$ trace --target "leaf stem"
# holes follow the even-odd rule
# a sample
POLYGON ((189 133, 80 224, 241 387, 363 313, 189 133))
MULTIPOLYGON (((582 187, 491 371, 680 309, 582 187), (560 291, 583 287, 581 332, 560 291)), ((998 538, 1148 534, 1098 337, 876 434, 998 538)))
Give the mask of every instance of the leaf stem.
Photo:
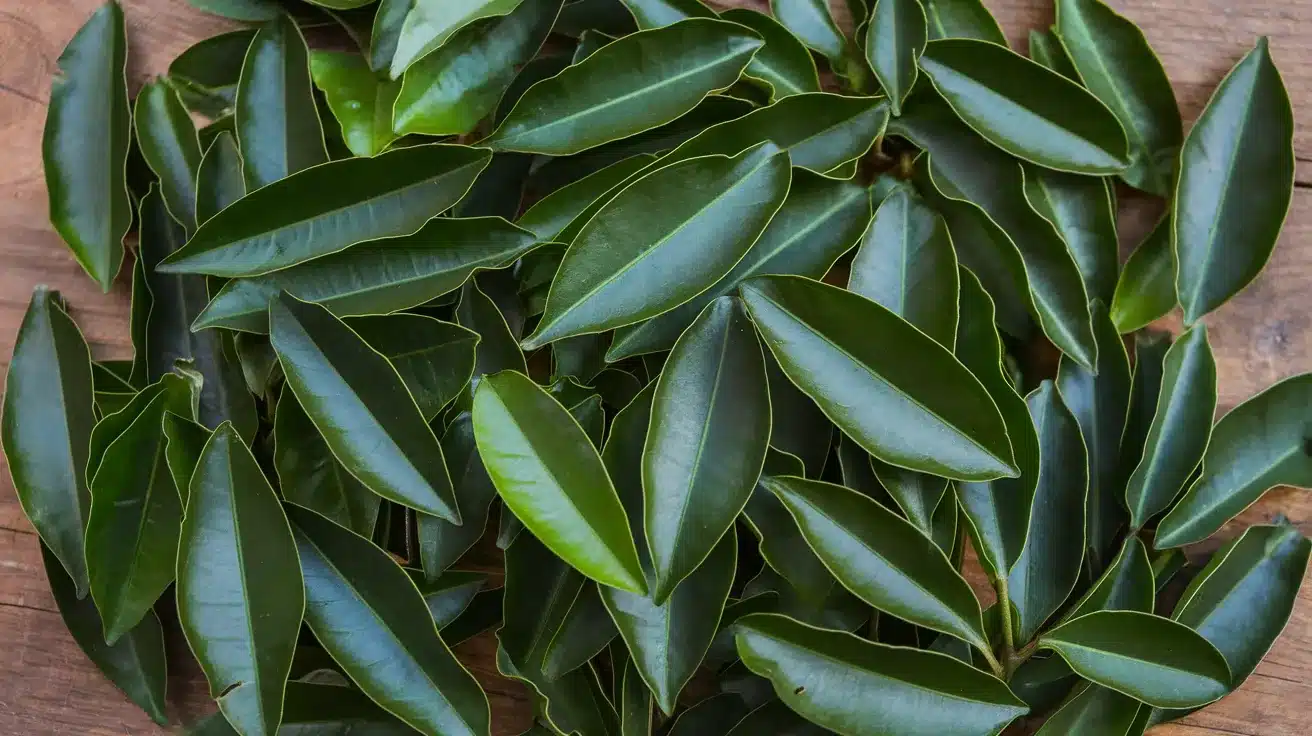
POLYGON ((1009 595, 1008 582, 1006 576, 999 576, 995 584, 995 588, 998 595, 998 602, 1003 642, 1002 661, 1006 664, 1002 674, 1004 679, 1009 679, 1014 671, 1015 645, 1011 606, 1009 595))
POLYGON ((978 647, 994 674, 1000 678, 1006 680, 1006 670, 1004 666, 990 650, 988 646, 978 647))

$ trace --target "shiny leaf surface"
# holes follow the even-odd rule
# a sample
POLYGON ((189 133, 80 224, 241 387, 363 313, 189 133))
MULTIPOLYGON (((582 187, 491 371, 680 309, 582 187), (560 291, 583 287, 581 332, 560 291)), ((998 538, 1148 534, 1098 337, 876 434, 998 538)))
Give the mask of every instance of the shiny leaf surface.
POLYGON ((1119 264, 1119 246, 1117 237, 1115 192, 1110 180, 1065 173, 1030 165, 1024 168, 1026 198, 1031 206, 1053 224, 1072 252, 1090 298, 1110 302, 1116 289, 1119 264))
POLYGON ((1008 43, 999 25, 981 0, 922 0, 928 23, 930 39, 955 38, 965 38, 982 40, 1004 45, 1008 43))
POLYGON ((442 46, 460 29, 480 19, 507 15, 520 4, 521 0, 411 0, 407 3, 409 8, 399 29, 390 63, 390 76, 396 80, 414 63, 442 46))
POLYGON ((203 223, 245 195, 246 191, 242 170, 243 164, 235 139, 230 132, 224 131, 217 135, 205 151, 197 171, 195 212, 197 224, 203 223))
MULTIPOLYGON (((552 639, 546 652, 543 667, 543 674, 552 679, 585 666, 618 636, 616 625, 604 605, 598 584, 589 581, 580 590, 560 628, 552 639)), ((605 586, 608 591, 615 590, 605 586)))
POLYGON ((470 414, 462 413, 455 418, 447 428, 441 440, 443 451, 453 483, 457 504, 461 511, 462 523, 458 526, 434 516, 423 514, 418 516, 418 542, 420 555, 427 578, 433 580, 453 564, 482 537, 497 492, 478 454, 470 414))
POLYGON ((202 157, 200 144, 195 127, 176 92, 165 81, 157 80, 144 85, 136 98, 133 119, 138 143, 143 157, 159 179, 161 192, 171 215, 189 231, 194 231, 197 223, 197 179, 202 157))
POLYGON ((770 8, 774 16, 789 31, 810 48, 834 61, 840 59, 846 50, 847 42, 830 12, 826 0, 770 0, 770 8))
POLYGON ((1163 217, 1127 260, 1119 277, 1111 306, 1111 316, 1119 331, 1126 333, 1140 329, 1169 313, 1176 303, 1173 254, 1171 246, 1172 229, 1170 217, 1163 217))
POLYGON ((369 67, 367 61, 357 53, 314 50, 310 56, 310 69, 314 84, 323 92, 347 146, 354 155, 365 157, 381 154, 397 136, 392 131, 393 106, 401 89, 400 83, 379 79, 369 67))
POLYGON ((1036 736, 1141 736, 1143 729, 1142 723, 1137 732, 1131 729, 1139 721, 1140 710, 1150 710, 1131 697, 1093 683, 1080 684, 1068 700, 1048 718, 1036 736))
POLYGON ((388 359, 413 397, 426 421, 430 421, 466 387, 473 373, 478 334, 459 325, 416 314, 394 314, 390 315, 356 317, 346 320, 346 324, 378 352, 388 359))
POLYGON ((719 13, 721 18, 747 27, 762 37, 765 43, 752 59, 744 73, 748 80, 759 80, 769 86, 772 101, 793 95, 820 91, 821 87, 814 60, 804 44, 771 16, 746 8, 730 8, 719 13))
POLYGON ((917 62, 928 40, 927 18, 919 0, 877 0, 871 11, 865 44, 865 55, 880 85, 887 94, 893 115, 900 115, 902 102, 910 92, 918 76, 917 62))
POLYGON ((312 510, 362 535, 372 536, 382 499, 347 471, 306 414, 294 392, 285 388, 278 402, 273 429, 274 443, 273 459, 283 497, 289 502, 312 510))

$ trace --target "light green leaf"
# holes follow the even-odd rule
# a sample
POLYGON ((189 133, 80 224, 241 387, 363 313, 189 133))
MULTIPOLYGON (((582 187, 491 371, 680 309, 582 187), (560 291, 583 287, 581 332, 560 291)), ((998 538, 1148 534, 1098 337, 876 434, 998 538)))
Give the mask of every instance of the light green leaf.
POLYGON ((929 35, 930 39, 957 38, 976 39, 1006 45, 1006 38, 997 22, 981 0, 922 0, 928 23, 929 35))
POLYGON ((1170 240, 1172 236, 1171 217, 1163 216, 1151 232, 1137 247, 1126 262, 1117 283, 1111 309, 1111 316, 1119 331, 1125 333, 1141 329, 1169 313, 1176 303, 1173 254, 1170 240))
POLYGON ((772 101, 794 95, 821 91, 815 61, 804 44, 772 17, 748 8, 731 8, 720 12, 720 18, 748 27, 764 39, 765 44, 756 54, 744 72, 746 81, 759 80, 769 86, 772 101))
POLYGON ((457 526, 434 516, 423 514, 418 515, 418 542, 420 555, 427 580, 433 580, 453 564, 481 538, 485 530, 496 490, 477 452, 470 414, 462 412, 448 426, 441 440, 443 451, 452 479, 458 506, 461 510, 462 524, 457 526))
POLYGON ((918 0, 878 0, 874 4, 866 31, 865 55, 880 85, 887 95, 892 113, 900 116, 902 103, 910 93, 918 76, 917 62, 928 40, 928 24, 924 10, 918 0))
POLYGON ((246 194, 245 182, 242 173, 243 165, 241 155, 233 135, 226 130, 216 136, 204 153, 197 172, 195 213, 197 224, 202 224, 246 194))
POLYGON ((1024 165, 1024 173, 1026 198, 1031 206, 1054 226, 1071 251, 1084 282, 1086 292, 1090 298, 1110 302, 1116 289, 1119 258, 1119 246, 1117 233, 1115 192, 1110 180, 1060 172, 1033 165, 1024 165))
POLYGON ((401 83, 379 79, 369 67, 366 59, 357 53, 314 50, 310 55, 310 68, 314 83, 323 93, 337 123, 340 127, 343 140, 354 155, 365 157, 381 154, 398 136, 392 132, 392 107, 401 89, 401 83))
POLYGON ((503 16, 511 12, 520 4, 521 0, 410 0, 408 9, 395 41, 395 49, 390 60, 390 77, 396 80, 413 64, 441 47, 460 29, 480 19, 503 16))
POLYGON ((133 120, 137 139, 143 158, 159 179, 161 191, 170 214, 189 232, 194 231, 197 224, 197 179, 202 157, 200 143, 193 123, 175 91, 165 81, 157 80, 144 85, 136 98, 133 120))

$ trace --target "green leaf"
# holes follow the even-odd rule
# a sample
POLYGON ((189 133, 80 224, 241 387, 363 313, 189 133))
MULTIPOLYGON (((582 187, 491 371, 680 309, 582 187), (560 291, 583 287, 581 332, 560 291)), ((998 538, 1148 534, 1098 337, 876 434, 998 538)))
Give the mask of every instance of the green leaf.
POLYGON ((593 29, 586 29, 579 36, 578 43, 575 48, 571 63, 578 63, 615 40, 616 38, 602 33, 593 29))
POLYGON ((286 382, 343 467, 379 496, 459 524, 460 516, 440 446, 401 377, 389 360, 366 343, 357 333, 322 307, 283 294, 270 305, 271 340, 286 374, 286 382))
POLYGON ((324 93, 327 103, 340 127, 343 140, 354 155, 367 157, 382 153, 398 136, 392 132, 393 105, 402 87, 400 83, 379 79, 369 67, 366 59, 357 53, 314 50, 310 55, 310 70, 315 85, 324 93))
POLYGON ((90 434, 88 459, 86 469, 88 484, 97 471, 110 444, 121 435, 144 410, 156 396, 167 391, 170 395, 169 409, 184 416, 195 416, 195 384, 175 373, 170 373, 133 395, 120 411, 106 416, 96 423, 90 434))
POLYGON ((473 401, 473 424, 479 452, 496 488, 509 508, 548 548, 597 582, 642 594, 646 588, 629 527, 602 460, 576 421, 554 399, 520 372, 504 371, 480 380, 473 401))
MULTIPOLYGON (((132 205, 127 186, 126 166, 132 133, 126 81, 127 42, 122 10, 117 2, 110 0, 95 10, 60 54, 57 73, 53 77, 42 145, 51 222, 84 270, 107 292, 123 261, 123 239, 132 225, 132 205)), ((73 574, 79 591, 85 591, 85 582, 80 574, 73 574)), ((56 555, 65 560, 65 551, 55 544, 56 555)))
POLYGON ((1111 307, 1111 316, 1119 331, 1125 334, 1140 329, 1169 313, 1176 303, 1173 252, 1171 246, 1172 229, 1170 216, 1163 216, 1149 234, 1137 247, 1125 263, 1117 284, 1111 307))
POLYGON ((948 656, 937 653, 871 643, 849 634, 813 628, 776 614, 754 614, 737 622, 737 649, 750 670, 770 679, 780 700, 807 719, 831 730, 875 736, 958 736, 1000 732, 1009 722, 1028 711, 1024 704, 1011 693, 1003 682, 948 656))
POLYGON ((177 92, 184 106, 189 110, 216 119, 232 113, 242 65, 251 40, 256 33, 255 29, 243 29, 216 35, 194 43, 170 62, 167 74, 168 82, 177 92))
POLYGON ((520 0, 409 0, 409 8, 395 41, 395 50, 390 61, 390 77, 396 80, 413 64, 441 47, 460 29, 480 19, 507 15, 520 5, 520 0))
POLYGON ((203 11, 234 20, 250 22, 272 20, 278 17, 282 12, 276 0, 186 0, 193 6, 203 11))
MULTIPOLYGON (((409 147, 370 158, 351 158, 316 166, 255 191, 213 217, 200 228, 187 245, 160 264, 157 271, 225 276, 258 276, 336 252, 364 241, 415 234, 429 220, 458 201, 491 157, 486 150, 451 145, 434 144, 409 147)), ((251 154, 243 147, 249 169, 251 154)))
POLYGON ((591 384, 597 375, 605 368, 605 353, 611 337, 606 333, 595 333, 588 335, 581 335, 559 341, 552 346, 551 353, 553 378, 567 377, 591 384))
POLYGON ((773 354, 767 349, 765 355, 771 399, 771 414, 772 418, 771 447, 797 458, 802 462, 802 476, 819 478, 827 466, 834 434, 834 425, 816 403, 784 374, 773 354))
POLYGON ((467 386, 474 370, 476 346, 479 340, 478 333, 455 324, 416 314, 394 314, 350 318, 345 322, 373 348, 389 360, 414 398, 426 421, 430 421, 467 386))
POLYGON ((1110 302, 1116 289, 1119 264, 1119 245, 1117 236, 1115 191, 1110 180, 1065 173, 1027 164, 1023 171, 1026 197, 1030 205, 1054 226, 1071 251, 1083 280, 1089 298, 1110 302))
POLYGON ((847 41, 838 27, 831 14, 825 0, 770 0, 770 9, 777 20, 790 32, 811 49, 827 57, 833 62, 842 58, 847 50, 847 41))
POLYGON ((506 266, 537 246, 532 235, 498 218, 435 218, 414 235, 375 243, 364 243, 335 254, 261 276, 230 280, 196 319, 193 328, 222 327, 257 333, 268 332, 267 303, 282 290, 304 300, 320 304, 339 316, 385 314, 417 306, 460 288, 476 270, 506 266))
POLYGON ((806 720, 779 700, 772 700, 758 707, 745 716, 728 732, 725 736, 825 736, 831 732, 806 720))
POLYGON ((1125 431, 1122 438, 1122 458, 1120 464, 1121 475, 1128 481, 1129 476, 1141 461, 1147 438, 1157 407, 1163 375, 1165 355, 1172 343, 1172 335, 1166 331, 1142 330, 1134 335, 1134 357, 1129 410, 1127 416, 1125 431))
POLYGON ((741 282, 760 274, 793 274, 815 279, 823 277, 841 254, 849 250, 860 237, 870 218, 869 196, 865 189, 851 182, 830 179, 810 172, 794 169, 792 183, 783 204, 743 258, 713 286, 682 305, 651 320, 617 330, 606 359, 613 362, 624 358, 669 349, 707 304, 722 296, 733 293, 741 282))
POLYGON ((652 730, 653 698, 632 660, 628 659, 623 669, 619 701, 617 705, 621 721, 619 736, 651 736, 652 730))
MULTIPOLYGON (((733 625, 738 619, 753 613, 777 612, 780 604, 780 595, 774 591, 768 591, 737 599, 729 598, 719 618, 719 627, 702 664, 710 669, 718 671, 737 661, 738 657, 734 641, 734 632, 733 625)), ((766 491, 765 495, 774 497, 766 491)))
POLYGON ((1125 541, 1118 556, 1110 563, 1102 576, 1071 610, 1062 617, 1063 622, 1100 610, 1125 610, 1153 613, 1156 589, 1152 567, 1144 543, 1136 536, 1128 536, 1125 541))
MULTIPOLYGON (((1030 29, 1028 39, 1029 57, 1036 62, 1070 80, 1083 83, 1062 41, 1058 36, 1055 29, 1044 30, 1030 29)), ((1127 136, 1131 133, 1127 129, 1127 136)))
POLYGON ((143 157, 159 179, 161 191, 170 214, 189 231, 194 231, 197 224, 197 176, 201 163, 202 153, 195 127, 176 92, 165 81, 157 80, 144 85, 136 99, 133 119, 137 140, 143 157))
POLYGON ((840 434, 835 453, 839 466, 839 474, 844 486, 872 499, 889 510, 899 511, 898 505, 873 472, 873 460, 871 456, 845 435, 840 434))
POLYGON ((1209 441, 1217 402, 1217 369, 1205 326, 1200 325, 1184 333, 1166 353, 1155 414, 1144 442, 1143 456, 1128 480, 1125 499, 1131 514, 1131 529, 1141 529, 1157 514, 1167 509, 1187 483, 1203 457, 1209 441))
POLYGON ((456 619, 465 612, 478 594, 484 590, 488 583, 488 575, 482 572, 451 570, 430 581, 425 581, 423 575, 418 571, 407 569, 409 576, 419 589, 439 631, 456 619))
POLYGON ((476 387, 481 377, 505 370, 514 370, 527 374, 526 359, 520 350, 516 337, 505 316, 494 301, 481 289, 476 281, 471 279, 463 287, 455 314, 458 324, 479 333, 480 340, 476 347, 476 360, 472 386, 476 387))
POLYGON ((706 698, 684 710, 672 723, 665 736, 698 736, 702 734, 724 734, 749 713, 748 706, 738 694, 729 692, 722 692, 706 698))
POLYGON ((288 681, 283 722, 279 734, 333 733, 365 733, 371 736, 405 736, 415 733, 412 729, 380 708, 357 689, 336 685, 288 681))
POLYGON ((818 403, 825 414, 873 455, 892 464, 958 479, 987 480, 1015 474, 1010 443, 1000 414, 981 384, 942 347, 881 306, 841 289, 799 277, 765 276, 744 283, 740 291, 753 319, 787 376, 818 403), (850 396, 863 397, 854 404, 850 396))
POLYGON ((1279 382, 1231 410, 1216 424, 1202 461, 1202 472, 1158 526, 1154 546, 1158 549, 1181 546, 1205 539, 1220 529, 1224 523, 1255 502, 1267 489, 1279 485, 1312 487, 1312 446, 1307 437, 1306 408, 1312 400, 1312 374, 1303 374, 1279 382))
POLYGON ((894 466, 874 458, 870 458, 873 473, 894 501, 895 505, 914 526, 927 535, 931 532, 934 513, 949 488, 947 479, 894 466))
POLYGON ((880 85, 888 96, 892 113, 900 116, 902 103, 910 92, 918 76, 917 62, 928 41, 928 24, 924 10, 918 0, 878 0, 873 6, 866 32, 865 55, 880 85))
POLYGON ((3 423, 0 440, 20 505, 42 540, 70 577, 78 600, 88 595, 88 580, 84 535, 91 504, 88 478, 96 469, 89 465, 89 446, 95 421, 91 359, 84 337, 62 308, 59 293, 37 285, 20 326, 5 381, 3 423))
POLYGON ((102 620, 93 600, 82 593, 80 598, 73 579, 69 577, 63 564, 42 540, 41 545, 42 558, 52 594, 63 621, 79 647, 105 676, 157 724, 167 725, 165 693, 167 665, 161 624, 153 612, 147 612, 144 619, 112 645, 105 644, 102 620))
POLYGON ((543 666, 544 675, 553 679, 584 666, 610 644, 618 635, 618 630, 604 604, 597 584, 590 581, 583 586, 571 607, 568 614, 548 646, 543 666))
POLYGON ((772 17, 748 8, 730 8, 719 13, 721 18, 747 27, 762 37, 766 43, 758 51, 743 73, 748 81, 759 80, 769 86, 772 101, 794 95, 821 91, 815 62, 807 47, 772 17))
POLYGON ((323 129, 315 103, 309 65, 309 52, 299 29, 289 17, 280 14, 262 25, 251 42, 244 61, 235 101, 236 135, 244 160, 244 175, 248 189, 255 190, 306 169, 328 161, 323 129))
POLYGON ((197 171, 195 215, 198 224, 202 224, 247 194, 242 172, 243 166, 241 155, 233 135, 226 130, 218 134, 205 151, 197 171))
POLYGON ((928 23, 929 35, 930 39, 957 38, 977 39, 1006 46, 1006 38, 996 20, 980 0, 922 0, 928 23))
POLYGON ((283 391, 277 406, 273 432, 274 442, 273 459, 283 497, 289 502, 313 510, 362 535, 372 535, 378 515, 381 498, 348 472, 334 455, 328 444, 306 414, 295 394, 289 389, 283 391))
POLYGON ((1087 455, 1078 422, 1051 381, 1045 381, 1025 398, 1037 435, 1040 460, 1025 546, 1007 578, 1011 600, 1018 612, 1018 641, 1029 641, 1038 631, 1043 622, 1065 602, 1079 578, 1085 550, 1085 511, 1087 488, 1087 455))
MULTIPOLYGON (((759 477, 770 437, 770 403, 762 350, 748 317, 736 299, 723 296, 708 305, 677 342, 657 382, 653 405, 653 418, 643 453, 642 472, 645 495, 645 535, 652 554, 655 578, 652 600, 662 605, 677 584, 701 564, 740 513, 759 477)), ((662 699, 662 707, 673 703, 662 699)))
POLYGON ((1281 77, 1270 57, 1267 39, 1262 37, 1255 48, 1224 79, 1190 131, 1181 154, 1181 168, 1173 202, 1173 249, 1176 266, 1176 286, 1186 325, 1190 325, 1231 298, 1255 279, 1272 253, 1292 199, 1295 165, 1292 143, 1294 128, 1290 101, 1281 77))
POLYGON ((1090 371, 1064 356, 1060 361, 1056 382, 1064 402, 1077 419, 1087 452, 1088 472, 1086 538, 1089 565, 1096 575, 1101 572, 1117 533, 1128 520, 1121 494, 1120 445, 1128 413, 1131 388, 1130 364, 1122 340, 1101 302, 1093 301, 1091 310, 1098 347, 1096 371, 1090 371))
POLYGON ((509 14, 467 26, 457 32, 440 48, 419 60, 406 71, 396 103, 392 126, 396 133, 433 135, 466 134, 474 131, 480 121, 495 110, 503 94, 515 78, 516 70, 534 57, 546 38, 562 6, 562 0, 517 0, 509 14))
POLYGON ((593 206, 601 207, 599 201, 616 192, 614 188, 632 179, 633 175, 648 168, 657 158, 652 154, 638 154, 605 167, 587 176, 558 189, 535 203, 516 220, 516 225, 533 233, 543 242, 554 240, 578 217, 586 210, 593 206))
POLYGON ((1127 611, 1099 611, 1074 619, 1050 631, 1039 640, 1039 647, 1055 650, 1084 678, 1157 707, 1195 707, 1217 700, 1229 691, 1230 673, 1224 658, 1207 640, 1182 624, 1147 613, 1127 611))
POLYGON ((607 203, 583 229, 566 252, 548 298, 545 312, 535 332, 521 343, 527 351, 561 338, 601 331, 658 316, 704 292, 739 262, 783 203, 791 178, 788 155, 771 144, 762 144, 734 157, 716 156, 699 157, 661 168, 637 181, 607 203))
POLYGON ((658 127, 693 109, 709 93, 732 85, 763 41, 741 25, 710 19, 691 19, 666 27, 639 32, 607 46, 580 63, 530 88, 485 143, 497 149, 556 155, 567 155, 658 127), (652 59, 663 60, 658 66, 650 63, 652 59))
POLYGON ((1128 158, 1126 133, 1110 110, 1076 83, 999 45, 971 39, 945 39, 929 43, 920 58, 920 67, 953 109, 974 130, 995 145, 1024 160, 1063 171, 1098 175, 1118 173, 1125 168, 1128 158))
POLYGON ((375 702, 417 730, 448 734, 486 734, 490 717, 486 696, 472 675, 455 658, 439 636, 429 610, 413 581, 384 552, 363 538, 309 510, 289 505, 286 512, 291 520, 305 578, 306 621, 317 638, 348 675, 375 702))
POLYGON ((461 511, 462 524, 458 526, 434 516, 424 514, 418 515, 418 541, 420 556, 427 579, 431 581, 452 565, 482 537, 496 491, 478 454, 474 436, 471 415, 462 412, 449 425, 441 440, 443 451, 453 483, 457 504, 461 511))
POLYGON ((1147 712, 1151 710, 1134 699, 1117 691, 1086 682, 1079 685, 1068 700, 1048 718, 1036 736, 1142 736, 1147 712), (1140 719, 1141 711, 1145 717, 1140 719))
POLYGON ((221 712, 241 733, 275 734, 282 715, 285 683, 290 669, 306 599, 294 540, 277 497, 251 453, 230 423, 224 422, 206 445, 191 483, 187 512, 183 520, 177 560, 178 615, 188 643, 209 680, 211 696, 217 698, 221 712))
POLYGON ((958 285, 957 264, 951 236, 943 219, 908 187, 899 187, 881 203, 851 265, 848 289, 879 304, 911 324, 949 350, 954 348, 958 317, 958 285))
POLYGON ((175 488, 182 501, 182 509, 186 508, 189 498, 190 482, 199 461, 205 445, 211 439, 212 431, 186 417, 166 410, 163 418, 162 429, 165 439, 165 460, 175 488))
POLYGON ((698 0, 619 0, 629 12, 641 31, 666 26, 688 18, 716 18, 715 12, 698 0))
POLYGON ((375 12, 370 30, 369 48, 366 54, 370 70, 395 80, 390 74, 390 68, 395 55, 402 30, 411 11, 415 4, 415 0, 381 0, 375 12))
POLYGON ((476 594, 462 613, 439 631, 443 639, 450 647, 454 647, 502 623, 502 603, 504 587, 490 590, 483 590, 476 594))
POLYGON ((989 647, 981 622, 979 605, 969 586, 927 535, 869 498, 840 486, 795 478, 766 478, 762 484, 784 502, 806 539, 826 566, 844 586, 874 607, 933 630, 950 633, 984 650, 989 647))
POLYGON ((1099 0, 1058 0, 1056 32, 1069 55, 1069 60, 1078 72, 1078 78, 1090 92, 1104 102, 1120 121, 1129 139, 1129 168, 1119 176, 1131 186, 1162 196, 1168 196, 1172 191, 1179 148, 1183 139, 1182 121, 1173 90, 1162 66, 1139 28, 1099 0))

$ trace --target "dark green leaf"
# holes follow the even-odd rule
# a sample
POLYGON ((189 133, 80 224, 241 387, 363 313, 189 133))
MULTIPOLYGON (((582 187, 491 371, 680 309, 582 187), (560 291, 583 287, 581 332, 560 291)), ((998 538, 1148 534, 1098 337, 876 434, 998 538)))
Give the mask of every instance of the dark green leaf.
POLYGON ((834 64, 843 57, 847 47, 847 41, 838 27, 832 16, 825 0, 770 0, 770 8, 773 14, 784 27, 810 48, 827 57, 834 64))
POLYGON ((1081 83, 1079 74, 1055 29, 1043 30, 1031 29, 1029 33, 1028 42, 1029 55, 1031 59, 1070 80, 1081 83))
POLYGON ((703 665, 712 670, 719 670, 737 660, 733 626, 738 619, 753 613, 769 613, 778 611, 780 604, 780 595, 774 591, 767 591, 735 600, 731 597, 724 607, 719 619, 719 626, 703 661, 703 665))
POLYGON ((487 573, 454 570, 445 572, 434 580, 426 581, 420 571, 407 569, 410 579, 415 583, 429 610, 439 631, 459 617, 468 607, 476 596, 486 588, 488 581, 487 573))
POLYGON ((459 325, 416 314, 391 314, 393 315, 356 317, 346 320, 346 324, 392 364, 417 403, 426 421, 430 421, 467 386, 474 370, 476 346, 479 340, 478 334, 459 325))
POLYGON ((756 708, 737 722, 725 736, 825 736, 831 732, 804 719, 781 701, 773 700, 756 708))
POLYGON ((1116 203, 1114 189, 1110 180, 1065 173, 1026 164, 1024 171, 1026 197, 1030 205, 1053 225, 1071 250, 1090 299, 1099 299, 1106 303, 1112 300, 1117 284, 1119 249, 1116 224, 1116 203))
MULTIPOLYGON (((827 464, 834 435, 834 425, 816 403, 784 374, 773 354, 767 349, 765 356, 771 400, 771 447, 796 458, 802 463, 801 474, 811 478, 820 478, 827 464)), ((863 457, 869 457, 865 450, 858 448, 863 457)))
POLYGON ((1082 683, 1066 702, 1050 716, 1035 736, 1142 736, 1143 726, 1139 716, 1141 710, 1148 711, 1149 707, 1141 704, 1133 698, 1116 691, 1091 683, 1082 683), (1137 731, 1132 729, 1136 723, 1140 724, 1137 731))
POLYGON ((575 48, 571 63, 577 64, 616 39, 593 29, 586 29, 579 36, 578 43, 575 48))
POLYGON ((918 74, 917 62, 928 40, 927 18, 919 0, 878 0, 873 6, 866 32, 865 55, 880 85, 888 96, 893 115, 901 115, 901 105, 915 84, 918 74))
MULTIPOLYGON (((543 665, 543 674, 553 679, 584 666, 610 644, 618 634, 616 626, 605 606, 598 584, 590 581, 585 583, 572 604, 566 617, 548 646, 543 665)), ((605 588, 608 592, 615 589, 605 588)))
POLYGON ((818 77, 814 60, 806 46, 771 16, 746 8, 731 8, 720 12, 720 18, 747 26, 764 39, 765 45, 757 51, 744 73, 746 79, 763 81, 769 87, 772 101, 793 95, 821 91, 821 86, 818 77))
POLYGON ((633 175, 646 169, 657 158, 649 154, 640 154, 622 160, 563 187, 539 200, 516 220, 516 225, 533 233, 543 242, 554 240, 582 213, 591 206, 600 206, 597 201, 614 192, 614 188, 631 179, 633 175))
POLYGON ((462 28, 480 19, 503 16, 511 12, 520 4, 521 0, 461 0, 457 2, 443 2, 431 0, 409 0, 407 13, 396 37, 394 51, 390 63, 390 77, 396 80, 414 63, 440 48, 462 28))
MULTIPOLYGON (((1079 680, 1064 659, 1049 652, 1043 652, 1030 657, 1016 669, 1008 683, 1011 690, 1029 705, 1032 712, 1047 712, 1063 700, 1079 680)), ((995 607, 989 609, 990 614, 997 611, 995 607)))
POLYGON ((929 35, 930 39, 955 38, 971 38, 1006 45, 1007 41, 998 23, 980 0, 922 0, 928 21, 929 35))
POLYGON ((653 698, 632 660, 627 660, 619 676, 622 677, 618 708, 621 722, 619 736, 651 736, 653 703, 653 698))
POLYGON ((484 590, 475 595, 466 608, 457 618, 440 630, 442 637, 449 647, 454 647, 502 623, 502 601, 505 588, 497 588, 492 590, 484 590))
POLYGON ((204 153, 197 172, 195 216, 199 225, 247 194, 242 171, 242 159, 233 135, 224 130, 216 136, 204 153))
POLYGON ((195 127, 176 92, 164 81, 156 80, 145 85, 136 98, 133 120, 138 144, 143 157, 159 179, 161 192, 170 213, 187 231, 194 231, 197 224, 197 177, 203 155, 195 127))
POLYGON ((478 333, 481 339, 476 347, 476 359, 473 382, 476 387, 480 377, 505 370, 514 370, 527 374, 525 358, 519 347, 516 335, 508 323, 507 318, 492 299, 480 288, 477 282, 471 279, 464 285, 456 311, 456 318, 459 324, 478 333))
POLYGON ((345 686, 292 681, 287 686, 283 724, 279 731, 279 736, 313 736, 317 734, 362 734, 366 736, 406 736, 415 733, 412 729, 380 708, 358 690, 345 686))
POLYGON ((190 375, 185 378, 175 373, 170 373, 135 394, 120 411, 105 417, 96 423, 90 435, 88 459, 86 470, 88 482, 93 479, 110 444, 128 429, 133 422, 159 394, 169 393, 168 409, 185 416, 194 416, 196 386, 190 375))
POLYGON ((211 430, 181 415, 165 411, 162 427, 165 439, 165 460, 175 488, 181 499, 184 511, 189 500, 190 482, 199 461, 205 445, 212 435, 211 430))
POLYGON ((247 50, 256 31, 250 28, 216 35, 193 44, 171 61, 168 68, 168 81, 177 91, 184 105, 191 111, 216 119, 232 113, 241 69, 247 50))
POLYGON ((1144 544, 1135 536, 1128 536, 1125 541, 1118 556, 1112 561, 1097 582, 1062 619, 1069 620, 1100 610, 1126 610, 1153 613, 1156 588, 1151 564, 1144 544))
POLYGON ((420 555, 427 578, 431 581, 453 564, 482 537, 496 492, 477 452, 470 414, 462 413, 451 422, 441 440, 443 450, 453 482, 457 504, 461 511, 462 524, 458 526, 434 516, 423 514, 418 515, 418 540, 420 555))
POLYGON ((328 105, 341 129, 342 138, 352 153, 357 156, 373 156, 383 152, 397 136, 392 130, 393 106, 401 89, 401 83, 379 79, 369 67, 366 59, 356 53, 315 50, 310 54, 310 68, 314 83, 324 94, 328 105))
POLYGON ((639 29, 644 30, 666 26, 688 18, 715 18, 715 12, 698 0, 620 0, 633 17, 639 29))
POLYGON ((1138 330, 1169 313, 1176 303, 1173 254, 1170 241, 1172 234, 1171 216, 1164 216, 1128 258, 1118 279, 1111 307, 1111 316, 1119 331, 1125 333, 1138 330))
POLYGON ((239 21, 262 21, 275 19, 282 12, 276 0, 186 0, 193 6, 203 11, 239 21))
POLYGON ((737 693, 718 693, 698 702, 686 709, 675 719, 666 732, 665 736, 700 736, 704 734, 725 734, 739 721, 749 713, 749 708, 737 693))

